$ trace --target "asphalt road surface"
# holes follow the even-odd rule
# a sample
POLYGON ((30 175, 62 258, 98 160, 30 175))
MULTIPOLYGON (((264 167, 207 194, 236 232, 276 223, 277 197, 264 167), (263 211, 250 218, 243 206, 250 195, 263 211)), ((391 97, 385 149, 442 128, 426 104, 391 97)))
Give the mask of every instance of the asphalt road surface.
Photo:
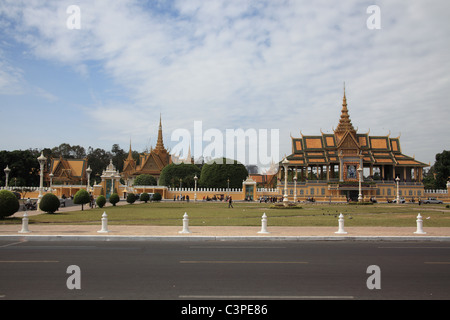
POLYGON ((62 241, 40 242, 22 242, 0 241, 0 300, 39 299, 122 299, 176 300, 181 301, 217 300, 238 301, 294 300, 419 299, 450 299, 450 242, 384 242, 328 241, 312 242, 262 241, 224 242, 215 241, 123 242, 66 242, 62 241))

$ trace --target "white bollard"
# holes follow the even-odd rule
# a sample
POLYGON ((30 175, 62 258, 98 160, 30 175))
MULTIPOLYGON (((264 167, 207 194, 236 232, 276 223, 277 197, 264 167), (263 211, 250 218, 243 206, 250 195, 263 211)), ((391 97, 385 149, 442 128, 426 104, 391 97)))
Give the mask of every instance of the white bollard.
POLYGON ((30 233, 29 229, 28 228, 28 220, 29 222, 28 216, 26 211, 23 216, 22 223, 22 229, 17 233, 30 233))
POLYGON ((415 234, 425 234, 427 233, 423 231, 423 222, 422 217, 419 212, 416 222, 417 222, 417 228, 416 232, 413 233, 415 234))
POLYGON ((265 213, 264 213, 261 220, 262 228, 261 226, 261 231, 257 232, 260 234, 268 234, 269 232, 267 230, 267 217, 265 213))
POLYGON ((183 217, 183 230, 179 232, 180 234, 191 233, 189 230, 188 224, 189 226, 189 221, 187 213, 185 212, 184 216, 183 217))
POLYGON ((344 227, 344 217, 342 213, 340 213, 338 221, 339 223, 339 228, 337 232, 334 233, 338 234, 347 234, 347 232, 345 232, 344 227))
POLYGON ((102 220, 101 218, 102 224, 102 229, 96 232, 101 233, 107 233, 109 232, 107 226, 108 221, 106 212, 104 212, 102 216, 102 220))

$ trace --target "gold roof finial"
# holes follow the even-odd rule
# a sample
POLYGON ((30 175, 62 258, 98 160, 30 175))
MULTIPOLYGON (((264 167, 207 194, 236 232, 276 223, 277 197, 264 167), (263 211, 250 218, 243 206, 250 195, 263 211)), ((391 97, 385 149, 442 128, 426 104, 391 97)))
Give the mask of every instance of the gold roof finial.
POLYGON ((347 131, 350 131, 356 133, 356 131, 353 126, 350 119, 348 112, 347 105, 345 87, 345 81, 344 83, 344 90, 343 101, 340 119, 337 127, 335 131, 336 132, 343 133, 347 131))
POLYGON ((164 149, 163 138, 162 129, 161 118, 161 114, 160 112, 160 117, 159 126, 157 142, 155 149, 160 150, 164 149))

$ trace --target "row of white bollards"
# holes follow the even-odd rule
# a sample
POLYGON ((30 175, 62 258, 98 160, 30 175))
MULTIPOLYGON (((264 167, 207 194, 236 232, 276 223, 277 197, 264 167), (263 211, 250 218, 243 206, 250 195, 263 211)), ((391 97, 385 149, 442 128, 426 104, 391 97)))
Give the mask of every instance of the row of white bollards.
MULTIPOLYGON (((417 222, 417 228, 414 234, 426 234, 423 229, 423 220, 421 214, 419 213, 417 217, 416 224, 417 222)), ((339 222, 339 227, 337 232, 334 233, 338 234, 347 234, 347 233, 344 229, 344 217, 342 213, 339 215, 338 224, 339 222)))
MULTIPOLYGON (((28 227, 28 223, 29 221, 27 212, 25 212, 23 216, 22 223, 22 229, 17 233, 29 233, 31 232, 28 227)), ((426 234, 423 229, 423 220, 421 214, 419 213, 416 220, 417 228, 414 234, 426 234)), ((189 219, 186 211, 183 217, 183 229, 178 233, 183 234, 187 234, 191 233, 189 229, 189 219)), ((342 213, 340 213, 338 221, 338 231, 334 234, 347 234, 344 228, 344 217, 342 213)), ((101 233, 108 233, 108 221, 106 212, 104 212, 101 221, 102 225, 102 229, 96 232, 101 233)), ((261 230, 257 233, 262 234, 269 234, 267 227, 267 217, 265 213, 264 213, 261 220, 261 230)))

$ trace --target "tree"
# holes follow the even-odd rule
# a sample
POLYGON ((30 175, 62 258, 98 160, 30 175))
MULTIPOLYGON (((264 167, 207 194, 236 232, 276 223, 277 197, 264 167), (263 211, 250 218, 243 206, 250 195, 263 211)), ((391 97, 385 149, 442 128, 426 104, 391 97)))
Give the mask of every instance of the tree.
POLYGON ((86 157, 86 152, 84 148, 84 147, 77 145, 71 146, 71 145, 67 143, 63 143, 58 146, 59 147, 54 147, 51 151, 52 156, 57 158, 62 157, 66 159, 81 159, 86 157))
POLYGON ((136 200, 136 195, 133 193, 128 193, 127 196, 126 200, 129 204, 133 204, 136 200))
POLYGON ((157 201, 155 202, 161 201, 162 197, 160 193, 157 192, 153 194, 152 201, 157 201))
POLYGON ((73 200, 74 204, 81 204, 82 206, 82 212, 84 209, 84 204, 86 204, 90 202, 90 197, 89 193, 85 190, 84 189, 80 189, 75 195, 73 200))
POLYGON ((117 204, 120 200, 119 195, 116 193, 114 193, 110 195, 109 202, 114 206, 116 206, 116 202, 117 204))
POLYGON ((113 163, 118 171, 122 171, 124 162, 127 156, 127 154, 123 149, 122 150, 118 144, 113 144, 111 151, 112 159, 113 163))
POLYGON ((424 172, 423 183, 425 189, 446 189, 446 184, 450 177, 450 151, 445 150, 441 153, 437 153, 435 157, 436 160, 433 166, 426 172, 424 172))
POLYGON ((143 201, 146 203, 150 200, 150 197, 148 193, 144 192, 140 195, 140 199, 138 200, 143 201))
POLYGON ((0 219, 7 217, 12 215, 19 210, 20 206, 19 202, 15 194, 8 190, 1 190, 0 193, 0 219))
POLYGON ((39 205, 40 210, 51 214, 55 213, 58 210, 60 206, 60 202, 57 196, 51 193, 46 193, 42 198, 39 205))
POLYGON ((102 195, 101 195, 97 197, 96 202, 99 207, 99 208, 103 208, 106 203, 106 198, 102 195))
POLYGON ((91 181, 93 184, 95 179, 96 183, 100 182, 100 177, 103 171, 108 165, 110 161, 111 157, 111 153, 105 151, 105 150, 98 148, 94 149, 91 147, 88 148, 88 166, 90 166, 92 170, 91 177, 91 181))
POLYGON ((435 158, 436 160, 434 165, 435 179, 435 185, 436 189, 444 189, 446 188, 446 184, 448 180, 450 177, 450 151, 445 150, 441 153, 437 153, 435 158))
POLYGON ((197 165, 191 164, 183 164, 185 163, 178 164, 173 163, 166 166, 161 172, 159 184, 161 185, 173 187, 179 187, 180 183, 180 179, 182 179, 182 187, 193 188, 195 184, 195 179, 194 181, 195 174, 199 179, 201 172, 197 165))
POLYGON ((212 188, 228 188, 228 178, 229 180, 229 188, 241 188, 243 180, 247 179, 248 172, 244 165, 235 160, 224 159, 216 159, 204 164, 202 168, 199 184, 201 187, 212 188))
POLYGON ((157 181, 156 178, 151 175, 147 174, 142 174, 138 176, 137 176, 135 180, 134 181, 134 185, 137 186, 153 186, 157 185, 157 181))
POLYGON ((37 159, 41 153, 36 149, 31 149, 27 150, 0 151, 0 175, 2 178, 2 186, 4 186, 6 176, 3 170, 8 166, 10 170, 9 177, 9 186, 39 186, 39 172, 40 168, 37 159))

